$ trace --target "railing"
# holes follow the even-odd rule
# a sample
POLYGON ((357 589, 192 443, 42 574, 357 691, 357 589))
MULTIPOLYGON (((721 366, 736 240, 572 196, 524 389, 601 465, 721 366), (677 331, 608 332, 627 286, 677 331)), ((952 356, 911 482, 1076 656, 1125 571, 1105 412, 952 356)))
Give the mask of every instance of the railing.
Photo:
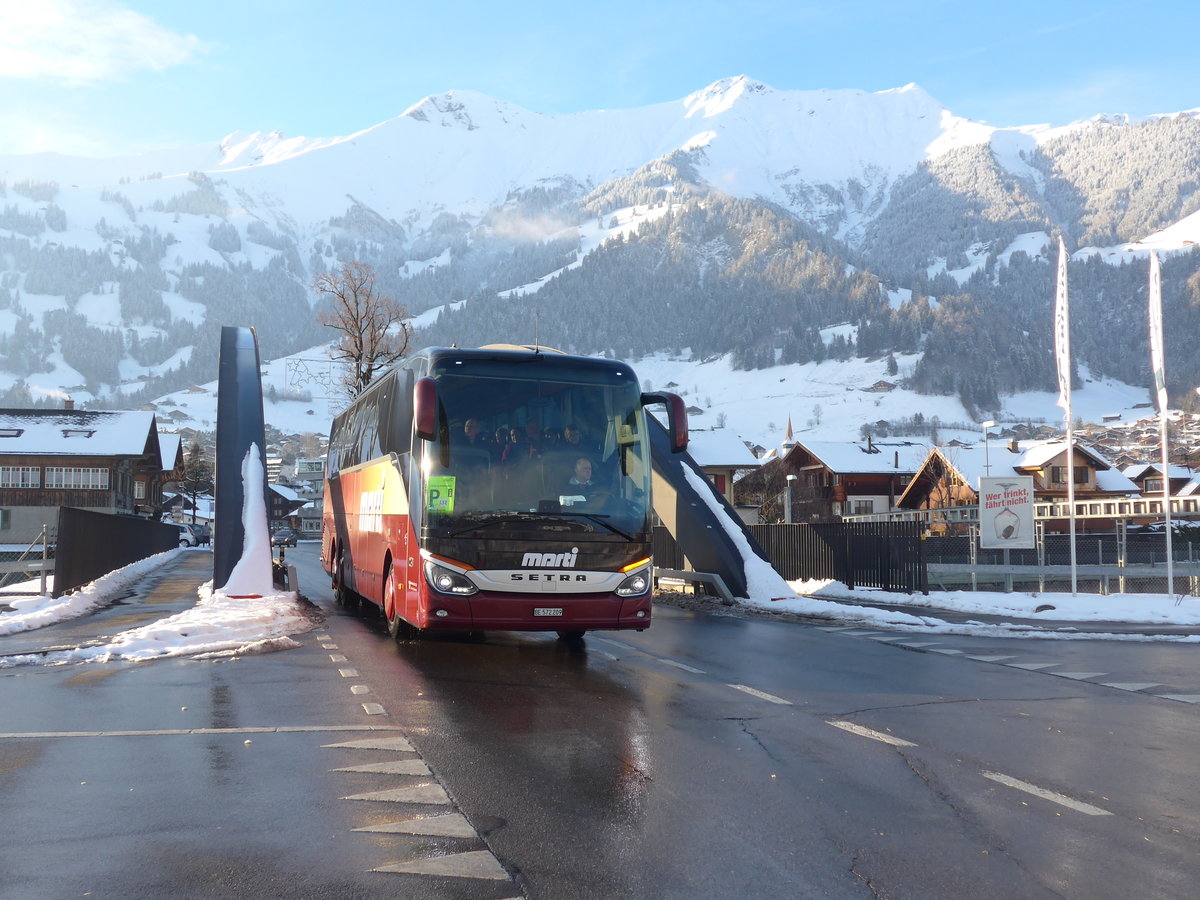
MULTIPOLYGON (((1159 498, 1110 498, 1090 500, 1076 500, 1074 506, 1076 519, 1105 519, 1164 518, 1163 499, 1159 498)), ((889 512, 842 517, 845 522, 892 522, 913 521, 925 524, 976 524, 978 520, 978 504, 917 510, 893 510, 889 512)), ((1070 519, 1070 505, 1066 500, 1056 501, 1042 501, 1033 503, 1035 520, 1070 519)), ((1172 518, 1185 518, 1200 517, 1200 497, 1171 497, 1170 510, 1172 518)))

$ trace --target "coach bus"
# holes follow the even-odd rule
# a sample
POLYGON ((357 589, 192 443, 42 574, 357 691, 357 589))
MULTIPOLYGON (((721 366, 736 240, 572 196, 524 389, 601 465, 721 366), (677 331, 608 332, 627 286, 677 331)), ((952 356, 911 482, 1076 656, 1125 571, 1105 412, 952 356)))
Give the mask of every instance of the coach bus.
POLYGON ((645 629, 651 623, 651 452, 644 405, 666 404, 671 451, 687 447, 686 410, 680 397, 667 393, 643 393, 632 369, 622 362, 573 356, 543 348, 490 345, 476 349, 434 348, 418 353, 376 379, 332 424, 324 499, 321 558, 340 603, 366 601, 380 607, 396 640, 409 640, 433 630, 485 631, 492 630, 557 631, 562 638, 575 638, 590 630, 645 629))

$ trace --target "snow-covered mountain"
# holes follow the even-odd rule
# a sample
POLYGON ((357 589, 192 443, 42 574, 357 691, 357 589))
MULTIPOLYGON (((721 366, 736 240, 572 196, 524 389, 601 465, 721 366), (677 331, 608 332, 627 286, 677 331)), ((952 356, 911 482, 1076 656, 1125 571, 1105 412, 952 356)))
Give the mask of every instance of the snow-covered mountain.
MULTIPOLYGON (((1200 240, 1200 109, 1142 121, 1107 116, 1068 125, 999 129, 955 116, 914 84, 890 91, 781 91, 739 76, 717 82, 678 101, 640 108, 546 116, 479 94, 457 91, 426 98, 394 118, 349 136, 313 139, 238 132, 217 143, 130 158, 95 160, 54 155, 0 156, 0 388, 10 406, 66 391, 82 403, 139 404, 214 378, 219 325, 254 325, 268 359, 300 353, 329 339, 315 321, 312 277, 350 258, 374 264, 386 291, 407 303, 432 342, 529 341, 537 327, 546 342, 585 352, 679 362, 681 376, 663 376, 710 396, 750 371, 780 384, 782 366, 823 368, 822 382, 858 388, 859 370, 903 380, 910 390, 941 395, 968 420, 1005 407, 1009 397, 1054 387, 1049 322, 1052 236, 1061 232, 1075 251, 1077 357, 1097 379, 1146 384, 1143 259, 1151 247, 1169 255, 1165 269, 1169 382, 1179 397, 1200 381, 1200 350, 1185 338, 1200 328, 1186 285, 1200 267, 1193 245, 1200 240)), ((323 397, 293 364, 276 394, 323 397)), ((799 395, 788 415, 807 417, 815 402, 799 395)))

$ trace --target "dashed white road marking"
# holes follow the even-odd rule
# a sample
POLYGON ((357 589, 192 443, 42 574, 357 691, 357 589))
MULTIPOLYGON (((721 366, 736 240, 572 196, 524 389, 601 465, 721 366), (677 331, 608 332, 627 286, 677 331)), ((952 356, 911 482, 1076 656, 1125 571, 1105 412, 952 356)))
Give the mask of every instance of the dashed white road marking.
POLYGON ((1067 672, 1055 671, 1057 672, 1047 673, 1060 677, 1069 678, 1075 680, 1084 680, 1095 677, 1100 677, 1108 674, 1101 672, 1067 672))
POLYGON ((357 695, 363 695, 371 693, 371 691, 368 685, 356 684, 357 685, 352 685, 350 689, 352 694, 357 695))
POLYGON ((1016 657, 1009 655, 967 655, 966 658, 978 661, 991 662, 998 662, 1006 660, 1015 659, 1016 657))
POLYGON ((1160 694, 1156 696, 1181 702, 1196 704, 1200 702, 1200 694, 1160 694))
POLYGON ((779 697, 753 688, 745 685, 735 684, 728 684, 727 686, 763 700, 780 705, 793 705, 791 701, 779 697))
POLYGON ((439 783, 429 783, 347 796, 339 799, 399 803, 450 805, 451 801, 444 788, 439 783))
POLYGON ((321 634, 316 636, 315 634, 314 639, 318 641, 327 641, 332 640, 331 636, 327 634, 321 634))
POLYGON ((329 650, 335 650, 339 649, 337 643, 327 642, 322 644, 322 649, 329 650))
POLYGON ((664 657, 660 660, 668 665, 669 665, 694 674, 706 674, 704 670, 664 657))
POLYGON ((476 831, 462 814, 458 813, 443 814, 357 828, 352 831, 373 833, 470 838, 478 837, 476 831))
POLYGON ((374 872, 462 877, 493 880, 509 880, 509 875, 489 851, 473 851, 464 853, 373 868, 374 872))
POLYGON ((344 668, 339 670, 339 675, 344 678, 353 677, 358 677, 358 670, 353 668, 344 668))
POLYGON ((1145 690, 1150 688, 1164 686, 1159 683, 1104 683, 1105 686, 1127 691, 1136 692, 1145 690))
POLYGON ((174 736, 189 735, 257 734, 309 733, 320 732, 387 732, 399 730, 399 726, 379 725, 339 725, 337 726, 299 726, 208 728, 152 730, 7 733, 0 733, 0 738, 41 739, 62 738, 97 737, 174 736))
POLYGON ((905 646, 918 649, 935 646, 942 642, 914 642, 905 644, 905 646))
POLYGON ((368 773, 402 775, 425 776, 431 774, 428 766, 420 759, 411 759, 406 759, 337 768, 330 771, 339 772, 368 773))
POLYGON ((1113 814, 1101 808, 1077 800, 1057 792, 1045 789, 1004 774, 985 771, 981 773, 983 777, 1008 787, 1016 789, 1091 816, 1108 816, 1113 814))
POLYGON ((638 649, 633 646, 623 642, 609 638, 598 638, 600 637, 594 639, 599 642, 605 643, 626 650, 634 650, 638 649))
POLYGON ((360 704, 367 715, 387 715, 385 708, 381 704, 374 702, 360 704))
POLYGON ((375 750, 390 750, 400 752, 415 752, 414 748, 405 737, 393 737, 391 738, 372 738, 334 744, 321 745, 325 748, 337 748, 375 750))
POLYGON ((329 659, 333 662, 338 663, 348 662, 348 658, 343 654, 331 654, 329 659))
MULTIPOLYGON (((928 651, 928 652, 946 655, 963 655, 963 651, 949 648, 935 648, 928 651)), ((918 645, 909 645, 913 647, 918 645)))
POLYGON ((879 732, 851 722, 839 720, 828 720, 827 724, 851 733, 897 747, 918 747, 915 743, 885 733, 879 732))
POLYGON ((1036 671, 1061 665, 1061 663, 1049 662, 1044 663, 1006 663, 1005 666, 1031 671, 1036 671))

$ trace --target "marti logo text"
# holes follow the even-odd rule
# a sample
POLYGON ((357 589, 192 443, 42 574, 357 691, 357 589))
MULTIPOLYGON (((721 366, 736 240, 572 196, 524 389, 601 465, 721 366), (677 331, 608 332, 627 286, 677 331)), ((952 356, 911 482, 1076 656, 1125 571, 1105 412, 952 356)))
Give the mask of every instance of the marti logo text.
POLYGON ((524 554, 521 565, 528 567, 543 567, 570 568, 575 566, 578 550, 577 546, 569 552, 556 553, 552 552, 528 552, 524 554))

